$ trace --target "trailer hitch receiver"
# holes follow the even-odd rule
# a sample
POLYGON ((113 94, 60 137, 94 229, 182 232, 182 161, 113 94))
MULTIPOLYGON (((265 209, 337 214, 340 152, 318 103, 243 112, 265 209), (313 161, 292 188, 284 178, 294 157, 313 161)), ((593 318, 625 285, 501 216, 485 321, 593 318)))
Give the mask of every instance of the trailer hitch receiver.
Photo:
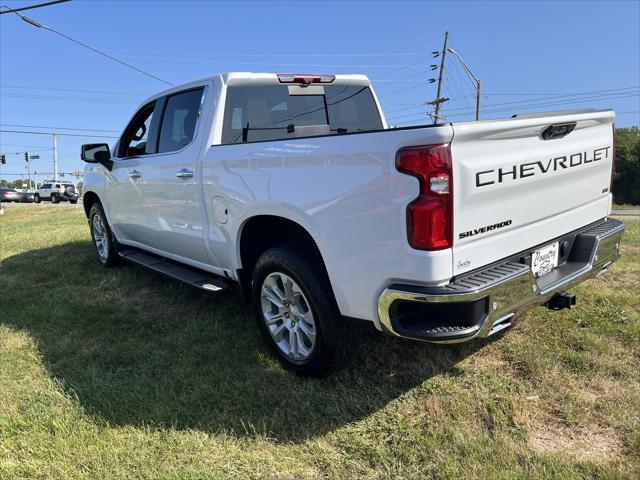
POLYGON ((547 307, 552 310, 560 310, 565 308, 570 309, 576 304, 576 297, 575 293, 570 293, 563 290, 559 290, 547 303, 547 307))

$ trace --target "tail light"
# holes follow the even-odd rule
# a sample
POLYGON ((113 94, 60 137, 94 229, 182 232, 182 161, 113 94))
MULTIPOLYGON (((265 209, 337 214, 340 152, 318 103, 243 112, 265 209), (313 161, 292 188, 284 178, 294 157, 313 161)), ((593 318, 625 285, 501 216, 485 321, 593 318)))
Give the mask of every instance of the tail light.
POLYGON ((411 246, 416 249, 425 250, 439 250, 451 247, 452 243, 453 217, 452 176, 450 144, 440 144, 405 148, 398 151, 396 159, 396 167, 400 172, 408 174, 418 178, 420 191, 419 196, 407 206, 407 219, 408 239, 411 246))
POLYGON ((613 191, 615 176, 615 161, 616 155, 615 151, 616 145, 616 137, 615 124, 613 124, 612 127, 613 138, 612 143, 612 159, 611 172, 610 187, 609 191, 612 195, 613 191))

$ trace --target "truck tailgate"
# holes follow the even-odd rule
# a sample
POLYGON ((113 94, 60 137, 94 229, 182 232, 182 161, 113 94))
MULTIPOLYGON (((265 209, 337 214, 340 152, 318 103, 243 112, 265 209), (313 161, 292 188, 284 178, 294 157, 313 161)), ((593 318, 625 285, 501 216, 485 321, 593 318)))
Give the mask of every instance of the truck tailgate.
POLYGON ((451 145, 453 165, 454 213, 453 250, 453 273, 458 275, 549 241, 554 238, 605 217, 610 211, 610 184, 613 156, 613 111, 592 111, 584 113, 566 114, 562 113, 473 123, 453 124, 454 135, 451 145))

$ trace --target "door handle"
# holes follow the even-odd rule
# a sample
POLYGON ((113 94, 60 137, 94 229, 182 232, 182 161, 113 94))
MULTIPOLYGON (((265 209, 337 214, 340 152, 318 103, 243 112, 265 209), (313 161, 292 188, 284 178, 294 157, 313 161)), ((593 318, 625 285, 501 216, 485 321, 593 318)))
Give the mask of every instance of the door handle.
POLYGON ((180 169, 176 174, 176 177, 179 178, 191 178, 194 176, 194 172, 190 170, 183 168, 184 169, 180 169))
POLYGON ((138 170, 132 170, 128 172, 128 176, 133 179, 136 179, 141 177, 141 172, 138 170))

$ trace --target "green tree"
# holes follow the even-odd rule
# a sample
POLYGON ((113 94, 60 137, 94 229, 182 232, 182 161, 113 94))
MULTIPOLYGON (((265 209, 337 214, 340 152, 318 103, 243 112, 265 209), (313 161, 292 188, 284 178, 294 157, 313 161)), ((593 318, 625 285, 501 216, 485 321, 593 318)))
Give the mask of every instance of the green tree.
POLYGON ((8 188, 12 188, 17 190, 21 190, 23 188, 23 184, 29 185, 29 180, 26 178, 23 179, 21 178, 13 181, 8 182, 8 188))
POLYGON ((616 129, 616 146, 615 150, 616 158, 616 169, 613 190, 614 201, 617 203, 640 204, 640 127, 635 126, 628 128, 620 128, 616 129))

